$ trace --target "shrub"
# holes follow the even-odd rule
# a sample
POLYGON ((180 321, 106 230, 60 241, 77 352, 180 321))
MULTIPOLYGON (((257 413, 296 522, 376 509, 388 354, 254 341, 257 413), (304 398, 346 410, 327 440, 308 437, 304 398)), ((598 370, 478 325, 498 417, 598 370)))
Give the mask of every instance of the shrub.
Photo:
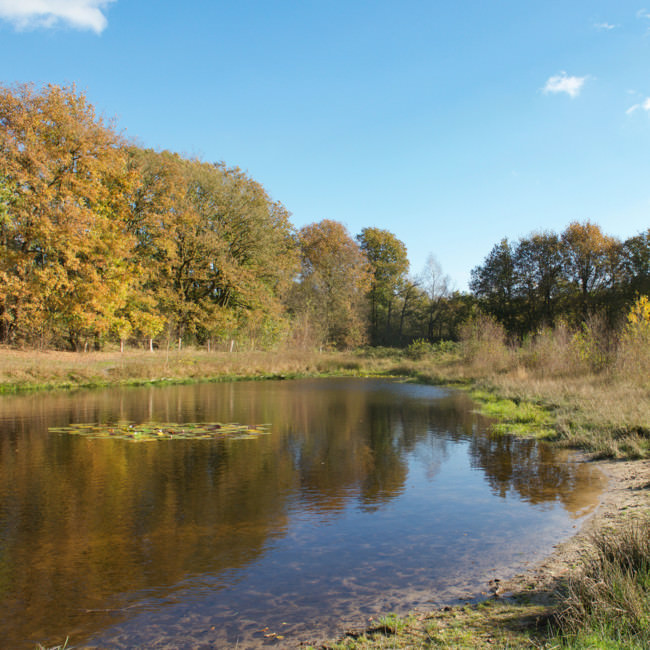
POLYGON ((583 365, 586 369, 599 372, 611 365, 615 357, 616 343, 616 338, 603 317, 599 315, 592 315, 583 324, 580 330, 574 334, 571 344, 575 354, 577 365, 583 365))
POLYGON ((648 383, 650 374, 650 301, 648 296, 641 296, 635 302, 627 316, 627 322, 622 334, 617 357, 617 364, 618 370, 632 379, 639 380, 643 383, 648 383))
POLYGON ((462 324, 460 332, 461 350, 464 360, 476 368, 501 371, 508 367, 512 356, 506 344, 506 334, 504 328, 494 317, 480 313, 462 324))
POLYGON ((411 359, 418 360, 430 355, 436 350, 435 346, 423 339, 418 339, 409 344, 406 350, 406 356, 411 359))

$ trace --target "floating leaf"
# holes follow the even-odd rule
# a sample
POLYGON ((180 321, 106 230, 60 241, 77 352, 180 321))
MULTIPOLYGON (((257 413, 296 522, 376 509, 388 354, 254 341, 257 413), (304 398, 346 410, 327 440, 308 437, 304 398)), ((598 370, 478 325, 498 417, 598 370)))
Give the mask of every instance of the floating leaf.
POLYGON ((50 427, 49 432, 80 435, 92 438, 117 438, 135 442, 175 439, 254 439, 261 435, 270 434, 269 425, 263 424, 252 427, 235 423, 186 423, 182 424, 172 423, 145 423, 137 424, 130 422, 121 422, 111 425, 85 424, 75 424, 65 427, 50 427))

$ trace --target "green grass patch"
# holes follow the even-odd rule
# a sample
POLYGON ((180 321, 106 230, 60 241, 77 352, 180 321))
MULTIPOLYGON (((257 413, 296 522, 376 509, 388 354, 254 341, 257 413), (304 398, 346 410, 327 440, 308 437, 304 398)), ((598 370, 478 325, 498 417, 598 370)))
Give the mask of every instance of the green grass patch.
POLYGON ((533 402, 499 397, 493 393, 482 390, 470 390, 471 398, 479 405, 479 411, 489 417, 499 420, 490 427, 494 433, 536 437, 549 439, 557 436, 557 432, 553 426, 554 418, 551 412, 546 408, 533 402))

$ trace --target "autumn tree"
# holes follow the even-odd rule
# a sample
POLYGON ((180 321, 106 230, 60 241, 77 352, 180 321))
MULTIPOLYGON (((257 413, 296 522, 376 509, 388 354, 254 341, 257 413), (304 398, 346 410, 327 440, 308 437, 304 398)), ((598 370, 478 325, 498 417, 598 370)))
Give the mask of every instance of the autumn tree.
POLYGON ((2 206, 0 221, 0 334, 5 342, 19 341, 64 344, 75 349, 89 340, 96 341, 110 332, 118 311, 124 304, 133 281, 134 270, 131 264, 132 239, 124 227, 124 215, 128 208, 125 198, 133 182, 122 140, 112 127, 97 115, 84 96, 73 87, 63 88, 51 85, 38 90, 29 84, 0 88, 0 202, 2 206))
POLYGON ((364 342, 366 335, 366 315, 367 295, 372 283, 372 273, 365 255, 341 223, 329 219, 302 227, 298 234, 301 257, 301 271, 299 281, 295 286, 291 301, 294 317, 308 316, 314 332, 324 343, 340 347, 350 347, 364 342))
MULTIPOLYGON (((366 227, 356 238, 369 263, 372 274, 371 286, 369 294, 370 306, 370 339, 373 344, 389 344, 394 343, 391 328, 397 300, 404 291, 407 283, 406 277, 409 267, 406 247, 395 235, 386 230, 376 228, 366 227)), ((407 291, 403 294, 408 298, 411 292, 407 291)))
POLYGON ((298 256, 288 213, 282 205, 271 200, 262 187, 239 170, 227 168, 223 165, 186 160, 173 153, 133 150, 132 158, 139 171, 141 182, 133 197, 133 209, 129 225, 138 242, 138 253, 148 273, 142 288, 144 293, 157 299, 155 310, 165 317, 169 331, 180 338, 186 337, 204 340, 212 337, 223 338, 244 332, 266 342, 278 333, 278 321, 282 320, 284 296, 297 269, 298 256))
POLYGON ((283 300, 299 268, 296 241, 286 208, 269 197, 263 187, 238 169, 184 158, 175 154, 144 151, 124 141, 75 88, 46 87, 38 90, 28 84, 10 88, 0 87, 0 333, 0 341, 62 346, 73 348, 113 338, 123 343, 134 335, 152 341, 165 329, 170 337, 201 342, 212 337, 237 336, 261 346, 278 340, 288 327, 283 300))
POLYGON ((599 226, 587 221, 583 223, 572 222, 561 235, 563 270, 569 286, 572 290, 576 316, 584 319, 592 309, 596 308, 605 290, 612 287, 616 279, 616 271, 620 247, 618 240, 603 233, 599 226))

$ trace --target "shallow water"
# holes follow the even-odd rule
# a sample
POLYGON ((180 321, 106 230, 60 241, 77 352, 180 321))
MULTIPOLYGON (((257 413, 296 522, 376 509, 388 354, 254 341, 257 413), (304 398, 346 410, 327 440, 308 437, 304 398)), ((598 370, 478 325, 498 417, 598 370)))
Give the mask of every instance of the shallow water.
POLYGON ((149 387, 0 398, 0 634, 6 647, 27 648, 64 642, 79 647, 170 648, 282 646, 339 634, 344 627, 390 611, 403 612, 479 596, 489 579, 514 572, 546 555, 559 540, 568 537, 597 503, 605 480, 593 467, 575 462, 539 442, 489 435, 487 420, 476 414, 464 393, 385 380, 336 379, 149 387), (112 423, 120 420, 139 422, 230 422, 271 425, 271 434, 248 440, 166 440, 138 443, 49 432, 48 428, 77 423, 112 423))

